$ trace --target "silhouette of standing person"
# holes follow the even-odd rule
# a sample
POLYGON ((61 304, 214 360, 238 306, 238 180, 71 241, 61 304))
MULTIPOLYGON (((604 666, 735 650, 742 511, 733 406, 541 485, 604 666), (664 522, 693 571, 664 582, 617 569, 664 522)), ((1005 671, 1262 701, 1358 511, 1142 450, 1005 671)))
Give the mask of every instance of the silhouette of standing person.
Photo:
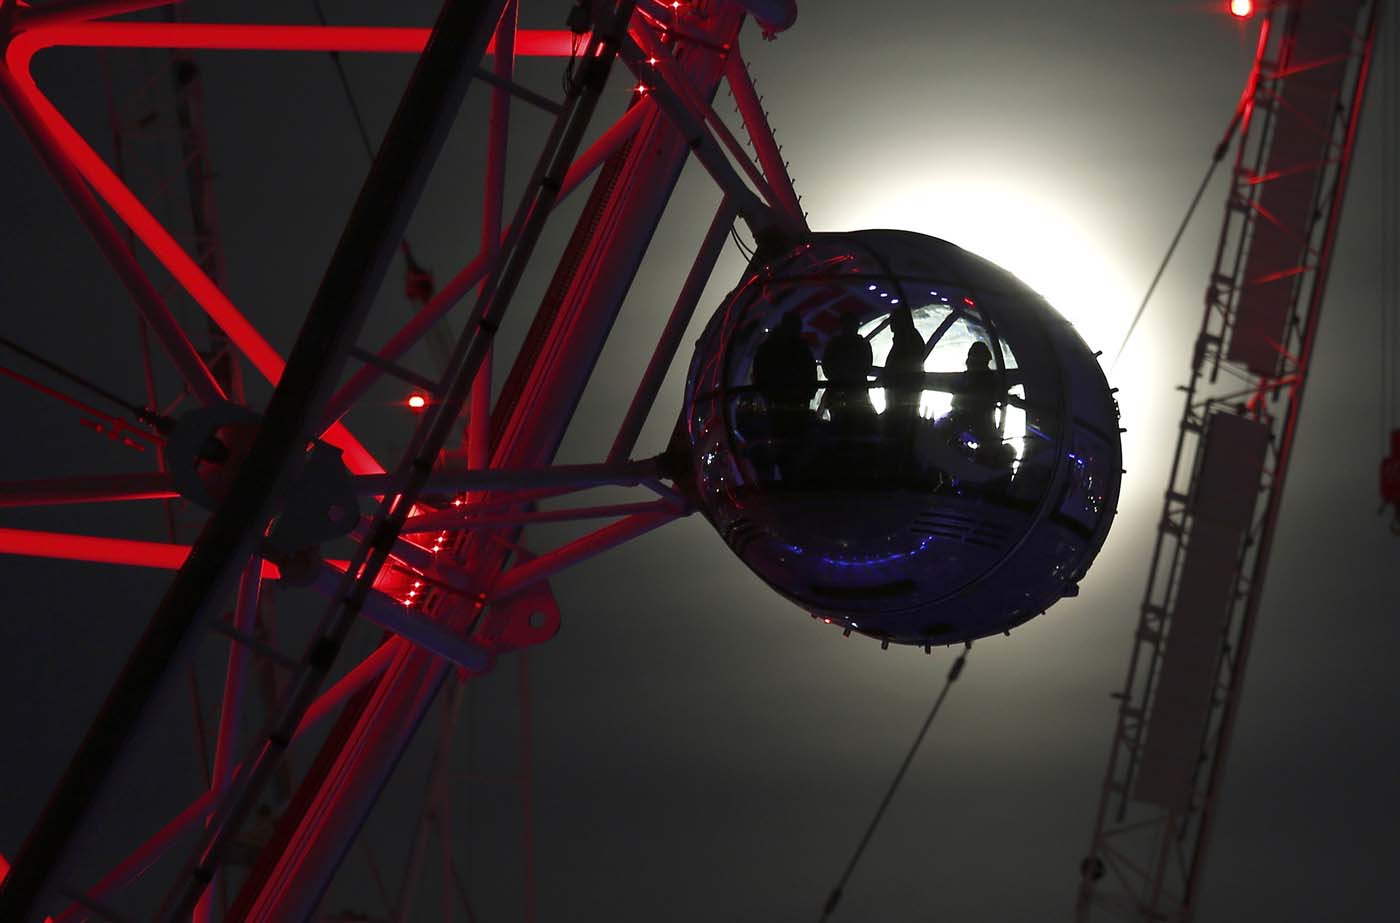
POLYGON ((868 435, 874 431, 876 416, 869 392, 869 374, 873 366, 873 355, 871 345, 859 332, 860 319, 856 313, 846 313, 841 316, 841 331, 828 342, 822 358, 822 366, 828 382, 826 400, 833 428, 842 437, 868 435))
POLYGON ((891 313, 890 320, 893 342, 884 367, 884 380, 887 407, 885 413, 885 441, 892 443, 896 453, 892 459, 897 469, 912 461, 913 428, 918 417, 920 400, 923 388, 923 370, 925 342, 915 326, 911 309, 902 305, 891 313))
POLYGON ((796 311, 789 311, 754 353, 753 383, 767 404, 779 475, 784 480, 791 480, 798 474, 811 416, 810 403, 818 387, 816 359, 802 338, 802 319, 796 311))
POLYGON ((1002 396, 997 379, 997 374, 991 367, 993 354, 986 343, 978 341, 970 344, 966 358, 966 370, 952 399, 952 407, 949 419, 952 426, 952 438, 956 439, 963 433, 967 433, 976 444, 974 451, 978 461, 986 465, 1000 466, 1009 464, 1015 451, 1003 444, 1002 435, 996 423, 996 412, 1002 396))
POLYGON ((980 446, 986 446, 999 441, 995 418, 998 397, 995 373, 991 369, 992 354, 986 343, 978 341, 970 344, 965 361, 966 369, 958 390, 952 397, 952 416, 960 432, 967 431, 980 446))

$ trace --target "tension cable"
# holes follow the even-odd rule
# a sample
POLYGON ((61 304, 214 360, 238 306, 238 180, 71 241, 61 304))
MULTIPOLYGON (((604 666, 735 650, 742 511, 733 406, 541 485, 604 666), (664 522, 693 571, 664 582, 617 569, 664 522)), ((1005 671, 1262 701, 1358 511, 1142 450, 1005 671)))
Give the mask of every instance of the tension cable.
POLYGON ((1208 168, 1199 185, 1132 320, 1115 352, 1109 367, 1110 373, 1114 370, 1144 313, 1178 246, 1216 170, 1228 151, 1235 134, 1252 99, 1252 93, 1241 99, 1220 141, 1213 151, 1208 168))
POLYGON ((0 336, 0 345, 22 356, 86 390, 127 411, 137 419, 164 434, 168 434, 174 427, 174 420, 152 410, 127 401, 104 387, 81 376, 54 361, 41 356, 5 337, 0 336))
POLYGON ((842 896, 844 887, 848 882, 908 769, 930 727, 941 708, 952 685, 961 675, 972 644, 967 642, 964 649, 950 667, 946 680, 922 726, 916 735, 908 752, 856 848, 843 874, 827 898, 819 920, 824 922, 834 912, 842 896))
MULTIPOLYGON (((372 163, 375 157, 375 150, 362 112, 351 86, 339 52, 332 50, 328 54, 335 68, 342 91, 349 108, 366 157, 372 163)), ((406 289, 411 299, 424 302, 433 295, 431 274, 415 261, 408 241, 405 237, 400 242, 400 249, 405 259, 406 289)), ((328 27, 329 23, 319 0, 311 0, 315 13, 322 27, 328 27)))
MULTIPOLYGON (((334 65, 345 97, 347 101, 366 154, 371 162, 374 158, 374 149, 362 113, 351 88, 339 52, 333 50, 328 53, 334 65)), ((319 0, 313 0, 313 8, 322 27, 328 27, 329 23, 319 0)))
POLYGON ((740 236, 735 227, 731 224, 730 231, 730 238, 746 261, 751 262, 755 255, 755 250, 747 245, 740 236))

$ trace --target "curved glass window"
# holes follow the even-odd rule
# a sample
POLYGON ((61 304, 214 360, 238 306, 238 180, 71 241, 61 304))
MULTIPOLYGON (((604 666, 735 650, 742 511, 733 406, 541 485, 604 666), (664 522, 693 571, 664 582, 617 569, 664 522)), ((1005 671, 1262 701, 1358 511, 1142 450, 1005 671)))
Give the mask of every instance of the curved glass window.
POLYGON ((994 482, 1009 488, 1026 453, 1027 425, 1025 390, 1016 354, 968 293, 953 287, 911 289, 906 280, 894 286, 858 275, 841 278, 774 279, 747 305, 750 322, 737 324, 724 355, 723 398, 737 466, 732 473, 738 483, 839 486, 899 486, 942 490, 994 482))

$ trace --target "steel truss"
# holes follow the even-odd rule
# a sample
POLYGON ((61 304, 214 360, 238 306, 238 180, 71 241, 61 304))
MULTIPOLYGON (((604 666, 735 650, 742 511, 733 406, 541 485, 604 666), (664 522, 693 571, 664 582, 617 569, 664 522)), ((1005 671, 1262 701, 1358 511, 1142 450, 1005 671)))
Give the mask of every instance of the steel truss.
MULTIPOLYGON (((302 920, 313 916, 382 788, 446 681, 488 671, 496 658, 549 639, 560 622, 547 582, 553 574, 689 513, 661 458, 630 460, 642 427, 736 216, 763 242, 806 231, 805 220, 738 51, 737 35, 748 11, 770 32, 792 24, 792 0, 703 0, 673 4, 619 0, 599 5, 581 34, 518 30, 516 0, 447 0, 433 29, 244 25, 101 18, 166 5, 158 0, 89 0, 29 8, 0 3, 0 98, 73 205, 199 408, 173 421, 153 409, 131 432, 165 445, 196 417, 248 424, 255 430, 194 545, 0 528, 0 553, 178 569, 162 602, 0 887, 0 919, 302 920), (291 352, 284 361, 220 287, 196 85, 178 101, 196 225, 192 256, 46 98, 28 71, 34 54, 55 46, 171 49, 177 70, 202 49, 406 53, 420 57, 291 352), (692 151, 720 188, 721 201, 606 460, 589 466, 550 466, 685 162, 692 151), (208 633, 231 640, 209 788, 93 883, 70 878, 78 849, 100 835, 101 808, 115 797, 112 778, 137 758, 130 745, 208 633), (477 81, 491 94, 480 252, 377 350, 358 344, 366 316, 464 94, 477 81), (555 204, 599 174, 503 390, 491 400, 492 342, 555 204), (431 397, 399 460, 384 469, 340 420, 386 375, 423 388, 431 397), (303 518, 302 488, 319 485, 327 454, 344 457, 347 495, 378 499, 374 514, 358 518, 334 503, 311 511, 343 526, 355 549, 344 562, 288 553, 275 538, 303 518), (239 408, 238 362, 197 350, 135 252, 139 242, 216 326, 218 351, 226 344, 277 387, 260 413, 239 408), (269 580, 313 586, 329 598, 308 644, 293 654, 256 635, 256 613, 269 580), (502 219, 510 111, 519 102, 555 115, 512 220, 502 219), (333 718, 334 726, 275 824, 259 831, 253 813, 295 739, 333 718), (476 293, 445 370, 436 377, 404 366, 406 353, 472 292, 476 293), (255 658, 283 669, 282 692, 251 747, 238 747, 239 714, 248 711, 248 669, 255 658), (643 87, 624 116, 584 148, 585 133, 619 54, 643 87), (521 54, 573 58, 563 98, 556 101, 516 83, 512 62, 521 54), (567 518, 612 522, 538 556, 518 546, 524 525, 567 518), (651 499, 540 512, 534 503, 606 485, 640 486, 651 499), (123 907, 123 888, 166 855, 164 897, 157 906, 123 907), (348 634, 363 617, 386 629, 385 641, 357 665, 335 663, 348 634), (751 161, 711 104, 727 78, 757 156, 751 161), (465 471, 439 465, 463 413, 470 407, 465 471)), ((0 484, 0 507, 132 502, 189 495, 177 472, 101 475, 0 484)), ((394 913, 408 914, 430 830, 447 843, 441 800, 427 798, 394 913)), ((451 684, 430 789, 439 788, 460 696, 451 684)), ((464 905, 469 898, 447 851, 446 877, 464 905)))
POLYGON ((1192 362, 1174 459, 1123 691, 1090 849, 1081 867, 1076 919, 1192 920, 1199 904, 1201 882, 1265 584, 1265 579, 1337 233, 1382 4, 1379 0, 1347 0, 1334 3, 1279 2, 1263 21, 1253 70, 1241 104, 1240 136, 1226 211, 1192 362))

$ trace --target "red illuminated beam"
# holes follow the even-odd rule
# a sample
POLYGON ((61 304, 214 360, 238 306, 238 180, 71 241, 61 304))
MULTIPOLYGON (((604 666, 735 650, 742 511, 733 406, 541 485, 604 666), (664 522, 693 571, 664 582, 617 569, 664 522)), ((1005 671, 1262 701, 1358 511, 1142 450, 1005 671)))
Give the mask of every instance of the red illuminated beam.
MULTIPOLYGON (((0 528, 0 553, 29 557, 174 570, 180 568, 191 550, 189 545, 103 537, 35 530, 0 528)), ((280 572, 274 564, 264 561, 261 573, 262 579, 280 579, 280 572)), ((348 562, 332 560, 326 564, 343 569, 348 562)))
POLYGON ((20 29, 31 29, 100 18, 175 4, 179 0, 52 0, 37 8, 21 6, 17 17, 20 29))
POLYGON ((509 526, 617 517, 643 513, 677 513, 677 508, 666 500, 542 511, 506 510, 500 512, 479 514, 470 512, 470 508, 431 513, 410 517, 405 523, 401 534, 413 534, 490 527, 509 526))
POLYGON ((505 572, 493 588, 492 602, 499 603, 534 584, 559 572, 671 522, 685 514, 674 510, 638 512, 610 525, 599 529, 505 572))
MULTIPOLYGON (((43 531, 0 528, 0 553, 29 557, 174 570, 183 565, 191 546, 176 544, 43 531)), ((263 562, 262 579, 280 579, 280 573, 274 564, 263 562)))
POLYGON ((43 531, 0 528, 0 553, 33 557, 167 569, 178 569, 190 551, 187 545, 90 536, 43 531))
POLYGON ((89 477, 60 478, 18 482, 0 482, 0 508, 176 498, 180 495, 172 488, 169 476, 161 473, 139 473, 89 477))
MULTIPOLYGON (((15 38, 8 55, 26 60, 39 50, 54 47, 135 48, 240 51, 354 52, 420 54, 432 30, 425 28, 365 26, 272 25, 170 22, 79 22, 26 30, 15 38)), ((526 30, 516 32, 514 53, 519 56, 570 57, 574 49, 574 35, 566 30, 526 30)), ((494 50, 494 40, 486 51, 489 56, 494 50)))

